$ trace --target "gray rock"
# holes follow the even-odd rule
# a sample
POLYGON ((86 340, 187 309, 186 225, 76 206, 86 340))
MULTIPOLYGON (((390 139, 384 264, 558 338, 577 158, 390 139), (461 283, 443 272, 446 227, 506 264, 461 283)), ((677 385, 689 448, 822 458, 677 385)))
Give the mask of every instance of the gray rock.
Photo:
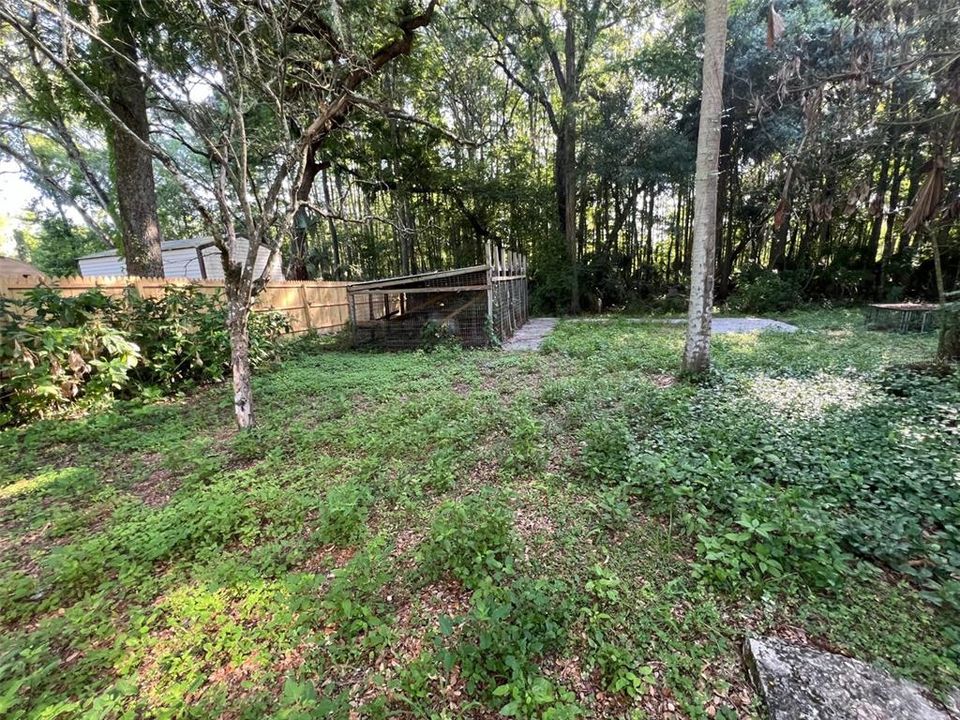
POLYGON ((744 643, 744 655, 752 681, 766 703, 770 720, 950 720, 951 716, 928 698, 922 687, 910 681, 895 678, 877 667, 838 655, 788 643, 776 638, 751 639, 744 643))

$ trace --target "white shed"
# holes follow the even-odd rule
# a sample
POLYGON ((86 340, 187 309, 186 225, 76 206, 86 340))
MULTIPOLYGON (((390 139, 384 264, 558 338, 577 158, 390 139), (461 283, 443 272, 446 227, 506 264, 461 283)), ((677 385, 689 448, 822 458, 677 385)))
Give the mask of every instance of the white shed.
MULTIPOLYGON (((224 272, 220 254, 211 238, 200 237, 162 242, 161 248, 164 276, 168 278, 213 279, 224 279, 224 272)), ((78 261, 80 274, 85 277, 127 276, 125 262, 114 249, 80 257, 78 261)), ((239 237, 231 251, 231 258, 243 260, 248 250, 248 240, 239 237)), ((254 270, 258 277, 266 265, 269 254, 269 248, 260 247, 254 270)), ((278 253, 273 260, 268 277, 272 280, 284 280, 278 253)))

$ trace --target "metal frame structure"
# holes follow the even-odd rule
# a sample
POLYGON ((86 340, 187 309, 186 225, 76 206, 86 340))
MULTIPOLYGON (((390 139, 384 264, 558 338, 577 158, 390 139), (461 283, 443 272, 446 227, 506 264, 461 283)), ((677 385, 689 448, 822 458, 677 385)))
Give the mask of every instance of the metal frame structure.
POLYGON ((392 349, 418 348, 449 340, 458 342, 465 347, 482 347, 496 344, 511 337, 528 319, 527 263, 525 256, 488 245, 486 249, 486 264, 435 272, 389 278, 351 284, 347 289, 351 325, 354 345, 372 345, 392 349))

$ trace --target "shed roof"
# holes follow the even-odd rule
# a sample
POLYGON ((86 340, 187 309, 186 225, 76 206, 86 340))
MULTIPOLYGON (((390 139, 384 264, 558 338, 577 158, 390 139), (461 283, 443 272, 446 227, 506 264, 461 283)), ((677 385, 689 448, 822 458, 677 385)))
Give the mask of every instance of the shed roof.
POLYGON ((347 287, 348 292, 355 290, 359 291, 387 287, 401 286, 450 277, 487 270, 488 265, 478 265, 469 267, 443 271, 437 271, 361 282, 351 284, 347 287))
MULTIPOLYGON (((212 243, 212 237, 206 236, 204 237, 198 237, 163 241, 161 244, 161 252, 171 250, 195 248, 212 243)), ((82 256, 79 260, 113 257, 118 256, 118 251, 113 249, 103 251, 82 256)))

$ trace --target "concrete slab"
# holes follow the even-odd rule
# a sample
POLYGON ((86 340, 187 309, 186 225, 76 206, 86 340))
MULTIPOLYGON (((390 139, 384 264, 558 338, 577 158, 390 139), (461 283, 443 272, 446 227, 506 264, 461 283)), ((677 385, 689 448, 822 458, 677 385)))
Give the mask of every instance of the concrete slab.
POLYGON ((538 351, 543 341, 555 327, 558 319, 550 317, 530 318, 511 338, 502 344, 502 349, 507 352, 538 351))
MULTIPOLYGON (((712 323, 712 330, 713 334, 734 333, 749 333, 767 330, 778 332, 792 333, 798 330, 797 326, 773 319, 750 317, 714 317, 712 323)), ((680 318, 624 318, 627 322, 640 323, 660 323, 678 325, 686 325, 686 319, 680 318)), ((576 322, 599 322, 620 319, 616 316, 611 315, 606 317, 587 317, 577 318, 576 322)))
MULTIPOLYGON (((767 330, 778 332, 794 333, 799 329, 795 326, 781 321, 771 319, 750 317, 714 317, 712 321, 712 332, 717 334, 730 333, 749 333, 767 330)), ((673 324, 686 325, 686 319, 676 319, 667 321, 673 324)))
POLYGON ((951 716, 932 701, 923 688, 915 683, 895 677, 875 666, 839 655, 788 643, 777 638, 748 638, 744 645, 744 655, 752 681, 766 703, 770 720, 950 720, 951 716))

